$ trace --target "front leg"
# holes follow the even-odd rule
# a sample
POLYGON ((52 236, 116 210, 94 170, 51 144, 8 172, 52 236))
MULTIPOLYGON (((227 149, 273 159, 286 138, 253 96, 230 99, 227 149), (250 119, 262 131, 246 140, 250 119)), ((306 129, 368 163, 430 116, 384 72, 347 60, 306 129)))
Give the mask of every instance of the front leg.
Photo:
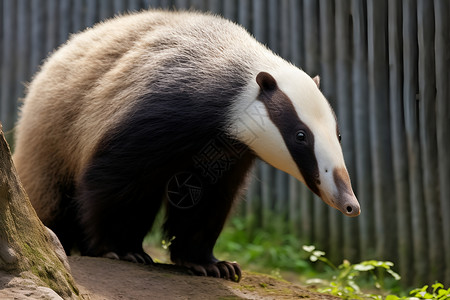
POLYGON ((194 168, 188 171, 174 175, 168 184, 167 195, 168 199, 167 208, 167 219, 165 225, 166 236, 170 239, 174 237, 170 245, 171 259, 175 264, 187 267, 192 270, 195 274, 223 278, 238 282, 241 278, 241 267, 235 262, 220 261, 213 256, 213 249, 219 235, 223 228, 224 224, 239 190, 253 161, 253 157, 250 153, 232 165, 219 177, 212 181, 200 171, 194 168))

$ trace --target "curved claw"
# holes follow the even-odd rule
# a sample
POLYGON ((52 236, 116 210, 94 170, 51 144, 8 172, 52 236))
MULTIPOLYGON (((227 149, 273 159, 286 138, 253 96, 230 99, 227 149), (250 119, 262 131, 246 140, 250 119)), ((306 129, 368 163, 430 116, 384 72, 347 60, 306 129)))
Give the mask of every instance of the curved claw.
POLYGON ((150 255, 146 254, 148 253, 143 252, 143 253, 140 254, 142 255, 144 260, 144 264, 154 264, 154 262, 150 255))
POLYGON ((176 264, 181 265, 190 269, 195 275, 204 276, 209 276, 218 278, 222 278, 233 281, 239 282, 241 278, 241 271, 240 267, 237 263, 233 262, 221 261, 211 263, 207 264, 198 264, 187 262, 176 262, 176 264))
POLYGON ((207 271, 208 275, 212 275, 213 277, 220 278, 221 276, 221 274, 219 269, 216 264, 212 264, 208 266, 207 267, 207 271))
POLYGON ((228 268, 226 264, 218 263, 217 262, 217 266, 220 270, 220 274, 222 274, 222 278, 227 279, 227 280, 230 279, 230 273, 228 268))
POLYGON ((191 264, 193 265, 185 265, 194 272, 194 274, 201 276, 208 276, 206 269, 203 266, 199 265, 191 264))
POLYGON ((130 262, 144 264, 153 264, 153 260, 152 259, 149 255, 144 252, 139 253, 135 252, 129 252, 122 256, 119 255, 115 252, 111 251, 103 255, 103 257, 112 259, 129 261, 130 262))
POLYGON ((241 280, 242 274, 240 266, 235 262, 224 262, 226 267, 228 268, 230 275, 230 280, 237 282, 238 282, 241 280))
POLYGON ((240 267, 238 263, 234 262, 231 262, 223 261, 218 263, 223 263, 228 269, 230 273, 230 280, 237 282, 239 282, 240 281, 242 276, 242 272, 240 267))
POLYGON ((109 253, 105 253, 102 257, 111 259, 120 260, 120 257, 116 254, 118 253, 112 252, 107 252, 109 253))

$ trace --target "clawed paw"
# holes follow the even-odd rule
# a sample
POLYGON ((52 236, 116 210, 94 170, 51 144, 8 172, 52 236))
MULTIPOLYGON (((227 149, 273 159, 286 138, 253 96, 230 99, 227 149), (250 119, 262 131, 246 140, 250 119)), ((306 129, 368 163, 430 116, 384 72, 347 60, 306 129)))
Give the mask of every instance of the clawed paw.
POLYGON ((144 252, 129 252, 124 255, 119 255, 115 252, 109 252, 105 254, 104 253, 103 257, 112 259, 123 260, 136 263, 145 264, 153 264, 153 260, 152 259, 149 255, 144 252))
POLYGON ((242 274, 240 266, 235 262, 222 261, 218 261, 213 263, 207 264, 198 264, 187 262, 176 263, 178 264, 187 267, 197 275, 204 276, 209 276, 218 278, 222 278, 236 282, 240 282, 242 274))

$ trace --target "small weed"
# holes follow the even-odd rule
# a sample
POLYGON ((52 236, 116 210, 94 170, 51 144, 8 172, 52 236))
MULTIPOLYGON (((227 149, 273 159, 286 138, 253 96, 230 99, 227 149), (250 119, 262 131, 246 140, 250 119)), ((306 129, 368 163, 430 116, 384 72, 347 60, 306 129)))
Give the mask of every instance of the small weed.
POLYGON ((450 300, 450 288, 445 289, 443 284, 437 282, 430 287, 426 285, 420 288, 414 289, 409 293, 411 297, 400 297, 393 295, 388 295, 385 300, 394 300, 403 299, 414 300, 425 299, 450 300))
POLYGON ((275 268, 277 269, 272 270, 270 274, 273 277, 277 279, 283 279, 279 268, 275 268))
POLYGON ((168 250, 170 246, 171 245, 173 240, 175 240, 175 238, 177 237, 173 236, 167 241, 164 239, 161 241, 162 247, 164 250, 168 250))
POLYGON ((351 264, 348 260, 344 260, 342 264, 336 267, 330 260, 325 257, 325 252, 318 250, 316 250, 314 246, 303 246, 303 250, 309 253, 311 262, 315 262, 320 261, 326 264, 332 268, 336 275, 333 276, 331 281, 328 281, 320 279, 314 279, 306 282, 321 286, 317 291, 327 293, 346 299, 382 299, 382 295, 369 294, 363 293, 356 279, 362 278, 363 274, 369 274, 373 281, 376 288, 381 291, 384 286, 385 273, 390 274, 396 281, 400 280, 400 275, 399 275, 391 269, 393 267, 393 263, 388 261, 378 261, 374 260, 366 261, 356 264, 351 264))
POLYGON ((385 274, 388 274, 397 281, 401 279, 400 275, 392 270, 394 263, 387 261, 380 261, 372 260, 366 261, 356 264, 351 264, 348 260, 344 260, 342 264, 337 267, 328 259, 325 256, 325 252, 316 249, 315 246, 303 246, 303 250, 309 253, 311 262, 315 262, 320 261, 328 265, 334 270, 335 274, 330 281, 319 279, 312 279, 307 281, 307 283, 320 286, 317 291, 331 294, 346 299, 404 300, 436 299, 439 300, 450 300, 450 288, 445 289, 443 284, 437 282, 430 287, 427 285, 413 290, 409 293, 410 297, 400 297, 392 294, 383 297, 381 292, 384 287, 385 274), (363 274, 370 274, 375 288, 381 293, 377 294, 367 294, 363 292, 356 281, 361 278, 363 274))

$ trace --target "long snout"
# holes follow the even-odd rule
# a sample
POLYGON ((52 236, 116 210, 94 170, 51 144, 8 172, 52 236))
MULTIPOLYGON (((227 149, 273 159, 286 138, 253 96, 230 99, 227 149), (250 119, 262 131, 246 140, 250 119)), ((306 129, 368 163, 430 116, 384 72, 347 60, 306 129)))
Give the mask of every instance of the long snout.
POLYGON ((350 195, 346 194, 346 195, 340 197, 336 199, 335 198, 336 207, 337 209, 347 216, 352 217, 358 216, 359 215, 361 211, 359 203, 355 195, 350 195))
POLYGON ((322 198, 326 203, 342 212, 345 216, 353 217, 358 216, 361 212, 360 206, 358 201, 353 191, 348 174, 347 170, 344 168, 337 168, 333 170, 333 175, 334 183, 336 187, 336 191, 330 195, 331 194, 326 194, 322 195, 322 198))

